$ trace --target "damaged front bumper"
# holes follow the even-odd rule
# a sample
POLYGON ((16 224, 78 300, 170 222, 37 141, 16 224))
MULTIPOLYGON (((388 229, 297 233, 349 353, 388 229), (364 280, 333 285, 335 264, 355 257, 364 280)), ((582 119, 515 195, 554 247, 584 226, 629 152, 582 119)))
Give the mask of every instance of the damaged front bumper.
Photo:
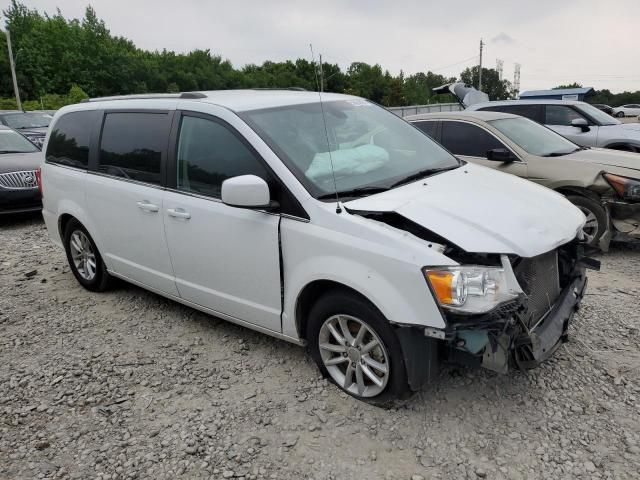
POLYGON ((579 277, 574 279, 571 284, 567 285, 550 311, 531 329, 518 322, 521 328, 515 330, 510 335, 506 333, 498 337, 493 344, 489 344, 483 353, 481 366, 502 373, 506 373, 511 365, 515 366, 520 369, 529 369, 537 366, 549 358, 561 344, 567 340, 567 331, 574 314, 578 309, 585 292, 588 277, 583 272, 579 277))
POLYGON ((606 207, 609 212, 614 231, 613 240, 618 241, 629 241, 640 240, 640 203, 631 203, 617 200, 606 203, 606 207))
POLYGON ((561 290, 544 315, 532 318, 531 307, 535 302, 535 293, 522 293, 517 299, 502 305, 484 315, 461 317, 447 313, 447 327, 444 338, 443 360, 452 363, 483 367, 505 374, 510 368, 527 369, 532 368, 547 360, 566 339, 569 325, 585 293, 587 283, 586 268, 599 269, 599 263, 584 256, 581 246, 574 244, 558 255, 559 268, 561 276, 561 290))

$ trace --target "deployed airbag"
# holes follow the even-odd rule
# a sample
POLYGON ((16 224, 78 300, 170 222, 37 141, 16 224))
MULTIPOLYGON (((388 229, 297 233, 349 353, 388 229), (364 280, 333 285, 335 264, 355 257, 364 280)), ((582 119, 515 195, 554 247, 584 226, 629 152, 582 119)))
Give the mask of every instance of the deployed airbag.
POLYGON ((370 144, 348 149, 331 151, 331 157, 328 152, 317 153, 310 165, 305 174, 308 178, 313 179, 329 175, 331 175, 331 167, 333 162, 333 168, 336 175, 340 175, 363 174, 378 169, 389 161, 389 155, 387 151, 380 147, 370 144))

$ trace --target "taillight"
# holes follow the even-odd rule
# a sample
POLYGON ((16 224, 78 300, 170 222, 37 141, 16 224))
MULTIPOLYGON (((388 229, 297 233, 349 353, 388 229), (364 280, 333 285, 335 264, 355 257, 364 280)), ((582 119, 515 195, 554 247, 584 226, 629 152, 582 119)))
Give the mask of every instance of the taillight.
POLYGON ((37 182, 38 189, 41 197, 43 196, 42 177, 40 168, 38 168, 35 173, 37 182))

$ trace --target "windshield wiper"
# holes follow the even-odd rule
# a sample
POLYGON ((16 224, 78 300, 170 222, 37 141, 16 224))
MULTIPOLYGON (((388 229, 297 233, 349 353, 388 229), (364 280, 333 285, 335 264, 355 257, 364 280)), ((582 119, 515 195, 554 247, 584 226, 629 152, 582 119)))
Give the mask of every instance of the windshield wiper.
POLYGON ((19 153, 30 153, 29 151, 11 150, 0 150, 0 154, 4 154, 19 153))
MULTIPOLYGON (((339 197, 356 197, 378 193, 380 193, 389 190, 389 187, 373 186, 365 186, 347 190, 340 191, 336 192, 339 197)), ((337 194, 333 192, 318 196, 317 198, 321 200, 335 198, 337 194)))
POLYGON ((392 184, 389 188, 394 188, 432 175, 446 171, 452 170, 457 168, 461 165, 454 166, 437 168, 424 169, 408 176, 392 184))

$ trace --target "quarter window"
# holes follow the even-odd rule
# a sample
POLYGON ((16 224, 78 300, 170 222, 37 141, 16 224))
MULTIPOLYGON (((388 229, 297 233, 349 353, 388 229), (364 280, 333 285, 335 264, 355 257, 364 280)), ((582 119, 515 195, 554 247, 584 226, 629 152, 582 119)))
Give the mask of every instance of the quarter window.
POLYGON ((50 135, 46 153, 46 159, 48 162, 80 168, 87 168, 89 155, 89 144, 91 135, 92 127, 97 116, 97 111, 82 111, 80 112, 72 112, 64 115, 56 122, 55 126, 50 135))
POLYGON ((547 105, 546 107, 545 124, 550 125, 567 126, 571 126, 571 122, 576 119, 583 119, 585 118, 572 108, 562 105, 547 105))
POLYGON ((103 173, 128 179, 159 185, 161 181, 161 172, 162 158, 166 148, 168 132, 168 115, 164 113, 116 113, 106 113, 102 132, 98 170, 103 173))
POLYGON ((220 199, 222 182, 228 178, 250 174, 258 176, 268 181, 269 177, 265 168, 256 156, 231 130, 221 123, 197 117, 183 116, 181 124, 178 144, 177 157, 178 180, 177 185, 178 190, 192 192, 220 199))
POLYGON ((469 123, 454 121, 442 121, 441 144, 453 153, 459 155, 486 158, 488 150, 499 148, 507 148, 503 144, 492 135, 480 127, 469 123))

